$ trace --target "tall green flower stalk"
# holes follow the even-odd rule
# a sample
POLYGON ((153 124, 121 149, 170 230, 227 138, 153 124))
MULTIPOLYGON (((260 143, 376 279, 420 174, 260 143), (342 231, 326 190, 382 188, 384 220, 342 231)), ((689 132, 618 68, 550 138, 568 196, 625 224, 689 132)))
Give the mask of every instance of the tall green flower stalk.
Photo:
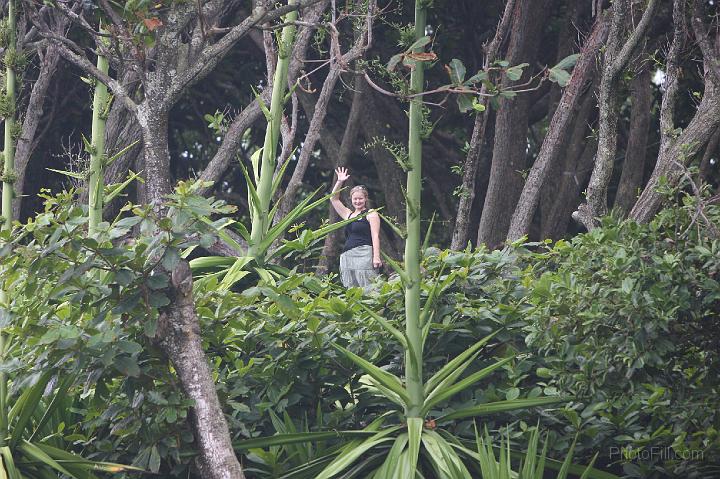
MULTIPOLYGON (((107 85, 96 79, 94 91, 92 117, 91 146, 91 158, 89 172, 89 194, 88 213, 89 217, 88 232, 91 236, 94 233, 98 223, 102 221, 104 177, 104 171, 106 159, 105 148, 105 139, 106 121, 109 108, 109 98, 107 85)), ((110 71, 108 58, 99 53, 97 59, 97 69, 106 74, 110 71)), ((107 33, 101 26, 100 33, 107 33)))
MULTIPOLYGON (((264 108, 267 120, 267 127, 262 152, 262 157, 258 172, 257 165, 253 165, 255 170, 256 194, 251 198, 252 210, 252 225, 250 235, 250 247, 247 255, 254 258, 261 264, 264 260, 264 250, 259 246, 267 234, 273 218, 269 211, 274 189, 273 180, 276 164, 276 152, 279 136, 287 86, 287 75, 296 29, 295 22, 298 17, 298 13, 295 9, 284 17, 286 24, 282 30, 278 45, 278 58, 274 78, 269 112, 264 108)), ((288 5, 296 5, 298 0, 289 0, 288 5)))
MULTIPOLYGON (((14 132, 16 127, 15 108, 16 73, 14 67, 14 62, 17 57, 16 42, 16 9, 15 0, 8 0, 8 16, 6 20, 7 42, 5 53, 5 63, 6 67, 5 76, 6 81, 4 98, 2 102, 5 106, 4 145, 2 181, 2 205, 1 209, 2 223, 0 230, 8 232, 11 228, 13 212, 12 204, 14 195, 13 182, 14 184, 15 143, 14 132)), ((5 372, 0 372, 0 447, 5 446, 8 433, 7 376, 5 372)), ((4 362, 6 351, 6 340, 4 332, 0 328, 0 362, 4 362)), ((6 307, 8 298, 4 287, 0 287, 0 307, 6 307)))
MULTIPOLYGON (((406 412, 407 418, 420 418, 422 406, 425 398, 422 375, 422 326, 420 316, 420 259, 421 221, 422 141, 421 137, 422 119, 422 96, 416 96, 411 99, 409 109, 409 138, 408 145, 409 169, 407 179, 406 204, 406 215, 407 235, 405 245, 405 264, 406 274, 405 293, 406 333, 409 347, 406 351, 405 371, 407 388, 410 399, 406 412)), ((416 0, 415 9, 415 38, 416 42, 425 36, 427 9, 427 0, 416 0)), ((422 93, 424 86, 424 62, 416 61, 412 70, 410 81, 410 94, 422 93)), ((417 47, 412 53, 422 52, 422 47, 417 47)))

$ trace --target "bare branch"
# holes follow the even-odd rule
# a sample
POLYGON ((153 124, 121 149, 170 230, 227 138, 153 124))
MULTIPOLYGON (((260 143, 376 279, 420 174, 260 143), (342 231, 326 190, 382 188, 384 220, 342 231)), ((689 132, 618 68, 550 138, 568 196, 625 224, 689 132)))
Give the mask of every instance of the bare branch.
POLYGON ((287 5, 268 11, 263 8, 255 8, 249 17, 233 28, 217 42, 205 48, 191 66, 174 79, 167 92, 166 101, 171 105, 184 89, 205 77, 209 72, 213 70, 230 49, 254 27, 260 23, 276 19, 289 12, 315 4, 322 0, 304 0, 295 5, 287 5))

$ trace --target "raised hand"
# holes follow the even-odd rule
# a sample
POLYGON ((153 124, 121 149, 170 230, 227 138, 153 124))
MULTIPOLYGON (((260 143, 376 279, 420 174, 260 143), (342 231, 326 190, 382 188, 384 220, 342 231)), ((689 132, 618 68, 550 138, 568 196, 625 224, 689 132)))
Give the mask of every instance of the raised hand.
POLYGON ((337 176, 337 181, 339 182, 343 182, 347 181, 350 177, 347 168, 341 167, 337 167, 339 168, 336 168, 335 172, 337 176))

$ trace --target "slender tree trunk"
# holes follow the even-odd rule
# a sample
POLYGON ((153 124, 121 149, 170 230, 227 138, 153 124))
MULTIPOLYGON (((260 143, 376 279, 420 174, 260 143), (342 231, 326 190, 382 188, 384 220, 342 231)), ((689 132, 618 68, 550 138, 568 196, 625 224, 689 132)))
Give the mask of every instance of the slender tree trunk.
POLYGON ((680 179, 683 171, 681 165, 686 165, 704 148, 720 125, 720 88, 713 74, 706 70, 705 77, 705 89, 702 100, 693 119, 673 143, 658 159, 654 170, 645 188, 632 209, 629 217, 639 222, 649 222, 654 216, 662 205, 663 197, 657 190, 661 177, 665 178, 668 184, 673 185, 680 179))
POLYGON ((650 0, 639 22, 626 41, 623 41, 624 26, 629 17, 630 0, 616 0, 612 5, 613 16, 605 56, 601 82, 599 103, 600 115, 598 151, 593 171, 587 190, 587 201, 579 206, 573 217, 589 230, 599 225, 599 218, 607 214, 607 191, 613 169, 617 146, 618 102, 620 76, 630 60, 638 44, 644 37, 650 25, 655 10, 658 4, 658 0, 650 0))
POLYGON ((647 153, 647 146, 653 94, 652 93, 650 70, 645 65, 632 81, 631 88, 631 98, 632 108, 631 112, 629 137, 621 175, 614 203, 614 207, 622 216, 626 216, 634 204, 642 186, 647 153))
POLYGON ((568 135, 572 130, 570 126, 576 119, 583 93, 586 89, 595 69, 595 62, 596 56, 607 37, 608 29, 607 16, 601 14, 598 18, 578 60, 552 119, 542 146, 526 180, 511 222, 507 238, 508 241, 515 241, 528 233, 534 215, 540 198, 541 189, 547 177, 548 173, 553 166, 566 143, 568 135))
MULTIPOLYGON (((451 242, 451 249, 459 250, 467 245, 469 238, 469 227, 471 219, 471 209, 475 199, 476 191, 476 183, 481 155, 485 140, 486 128, 489 115, 489 103, 486 97, 482 97, 481 101, 486 111, 476 113, 469 149, 463 167, 463 174, 457 211, 451 242)), ((485 68, 489 67, 495 60, 509 29, 516 0, 508 0, 494 37, 487 49, 484 64, 485 68)), ((480 93, 486 93, 486 85, 482 84, 480 93)))
MULTIPOLYGON (((485 244, 490 248, 496 248, 505 240, 510 223, 510 211, 514 210, 524 183, 523 175, 527 165, 527 146, 528 114, 531 104, 530 95, 520 95, 512 100, 502 100, 497 116, 495 128, 495 139, 488 191, 486 195, 478 232, 478 245, 485 244)), ((523 62, 534 63, 545 20, 549 14, 548 2, 541 0, 530 2, 518 2, 513 13, 513 24, 507 60, 513 65, 523 62)), ((520 82, 525 82, 531 73, 527 70, 520 82)), ((506 81, 505 86, 510 86, 506 81)))
POLYGON ((15 189, 16 195, 13 202, 13 217, 20 218, 22 205, 22 196, 24 192, 26 170, 28 166, 33 152, 38 140, 36 137, 37 131, 43 117, 45 104, 47 96, 47 92, 57 68, 60 56, 56 48, 52 45, 48 45, 43 56, 41 53, 40 68, 37 79, 33 85, 23 123, 22 132, 18 141, 15 156, 15 189))
MULTIPOLYGON (((422 368, 422 326, 420 322, 420 259, 421 223, 422 145, 421 133, 422 123, 422 97, 415 97, 410 101, 409 114, 409 137, 408 144, 409 170, 407 175, 406 208, 406 217, 407 237, 405 243, 405 271, 407 275, 407 282, 405 286, 405 301, 406 335, 408 343, 414 347, 406 352, 405 365, 405 374, 409 401, 405 415, 409 418, 421 418, 421 410, 424 399, 422 368)), ((427 11, 423 0, 416 0, 415 13, 415 37, 416 41, 423 37, 425 33, 427 11)), ((424 92, 424 63, 418 61, 412 70, 410 81, 410 93, 418 93, 424 92)), ((413 465, 409 470, 415 470, 413 465)))
POLYGON ((592 132, 591 123, 595 121, 596 112, 595 107, 597 88, 592 84, 583 97, 582 104, 572 127, 572 131, 553 172, 553 181, 546 181, 543 190, 548 206, 542 209, 540 239, 549 238, 556 239, 565 234, 571 215, 581 200, 580 192, 584 189, 591 172, 593 158, 596 151, 596 142, 591 140, 592 132))

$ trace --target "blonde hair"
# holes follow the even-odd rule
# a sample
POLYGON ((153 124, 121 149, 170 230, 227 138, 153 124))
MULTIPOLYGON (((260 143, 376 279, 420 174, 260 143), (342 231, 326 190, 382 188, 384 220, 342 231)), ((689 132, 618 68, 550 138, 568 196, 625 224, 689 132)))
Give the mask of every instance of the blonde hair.
POLYGON ((351 189, 349 193, 350 197, 356 192, 362 192, 367 200, 369 197, 367 188, 363 185, 357 185, 351 189))

